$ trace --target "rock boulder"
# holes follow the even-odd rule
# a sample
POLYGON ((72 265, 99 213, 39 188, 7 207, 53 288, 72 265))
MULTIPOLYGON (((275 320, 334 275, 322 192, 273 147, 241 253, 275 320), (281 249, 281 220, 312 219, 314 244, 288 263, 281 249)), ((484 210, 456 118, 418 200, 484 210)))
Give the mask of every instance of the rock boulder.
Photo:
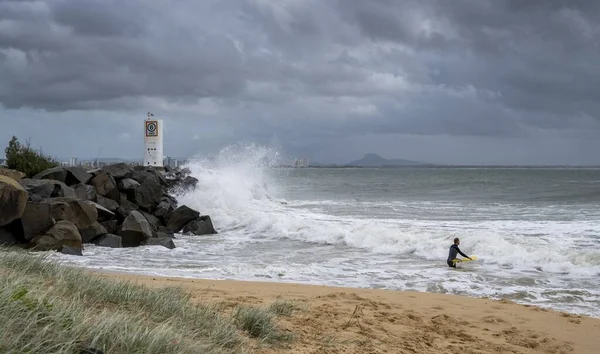
POLYGON ((168 218, 167 228, 172 232, 177 233, 182 230, 183 227, 192 221, 198 219, 201 214, 197 211, 192 209, 185 205, 183 205, 171 212, 168 218))
POLYGON ((31 202, 30 200, 27 204, 24 212, 20 220, 22 227, 24 240, 29 241, 38 236, 42 235, 52 227, 55 223, 53 217, 50 203, 46 202, 31 202))
POLYGON ((100 224, 106 229, 109 234, 116 234, 118 230, 118 221, 116 220, 109 220, 107 221, 101 221, 100 224))
POLYGON ((4 176, 0 176, 0 227, 8 224, 22 216, 25 210, 28 198, 28 193, 18 182, 11 178, 4 176))
POLYGON ((41 235, 33 239, 29 245, 29 247, 33 247, 34 249, 43 251, 54 250, 61 251, 64 246, 67 246, 73 249, 79 250, 80 254, 83 249, 81 236, 76 226, 71 222, 66 220, 62 220, 57 222, 54 226, 43 235, 41 235))
POLYGON ((56 221, 65 220, 72 222, 79 229, 83 229, 92 225, 98 218, 98 210, 88 201, 84 201, 72 198, 52 198, 47 201, 51 207, 52 215, 56 221))
POLYGON ((200 235, 217 234, 217 233, 213 226, 210 216, 206 215, 202 215, 197 219, 186 224, 182 231, 183 235, 200 235))
POLYGON ((79 230, 81 237, 83 243, 91 243, 95 240, 101 236, 105 235, 108 233, 105 227, 100 224, 101 223, 95 222, 90 226, 84 229, 79 230))
POLYGON ((44 199, 58 197, 73 198, 77 198, 77 195, 74 190, 63 183, 59 181, 43 179, 39 180, 25 178, 19 181, 19 182, 29 194, 30 200, 35 201, 40 201, 44 199))
POLYGON ((98 214, 97 221, 101 222, 110 220, 114 218, 116 214, 103 206, 97 203, 90 201, 84 201, 88 204, 96 208, 98 214))
POLYGON ((144 216, 139 211, 133 210, 124 220, 118 232, 118 236, 122 237, 122 243, 123 247, 135 247, 139 246, 148 239, 151 238, 153 233, 150 225, 144 216))
POLYGON ((97 245, 98 246, 103 247, 118 248, 122 248, 122 238, 119 236, 110 233, 100 237, 93 243, 97 245))
POLYGON ((84 200, 88 200, 96 202, 97 200, 97 193, 95 187, 90 185, 84 184, 80 184, 74 186, 75 193, 78 199, 84 200))
POLYGON ((22 172, 16 170, 3 168, 0 168, 0 176, 5 176, 10 178, 16 181, 18 181, 26 177, 26 174, 22 172))
POLYGON ((95 177, 91 179, 90 184, 95 187, 98 195, 103 196, 118 202, 120 201, 120 194, 115 180, 113 176, 101 171, 95 177))
POLYGON ((172 238, 166 237, 159 238, 153 237, 154 238, 150 238, 142 245, 157 246, 162 246, 171 249, 177 248, 176 247, 172 238))
POLYGON ((114 178, 117 179, 125 178, 128 175, 133 172, 133 168, 128 165, 124 163, 118 163, 116 164, 109 165, 101 168, 100 171, 110 175, 114 178))

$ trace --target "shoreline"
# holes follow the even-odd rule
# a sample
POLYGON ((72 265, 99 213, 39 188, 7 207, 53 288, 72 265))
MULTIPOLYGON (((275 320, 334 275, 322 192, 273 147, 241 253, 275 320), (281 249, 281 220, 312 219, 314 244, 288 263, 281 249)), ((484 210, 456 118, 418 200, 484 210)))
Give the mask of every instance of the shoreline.
MULTIPOLYGON (((267 306, 278 300, 285 300, 297 304, 300 310, 290 317, 281 319, 281 327, 293 334, 296 338, 284 352, 294 353, 391 352, 395 353, 461 351, 468 349, 470 353, 492 353, 503 352, 526 353, 596 353, 600 343, 600 319, 583 315, 576 315, 531 305, 524 305, 505 300, 495 300, 459 295, 431 293, 427 292, 356 288, 281 282, 202 279, 145 275, 85 268, 93 273, 109 279, 129 281, 151 287, 175 286, 184 288, 191 296, 192 301, 218 303, 230 309, 241 304, 263 305, 267 306)), ((258 353, 278 353, 272 348, 258 348, 258 353)))

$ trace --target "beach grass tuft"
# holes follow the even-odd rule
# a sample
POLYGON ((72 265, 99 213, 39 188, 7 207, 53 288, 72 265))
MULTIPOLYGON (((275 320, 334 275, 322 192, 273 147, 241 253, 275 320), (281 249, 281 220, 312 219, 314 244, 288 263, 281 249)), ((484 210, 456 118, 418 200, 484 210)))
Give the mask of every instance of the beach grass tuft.
POLYGON ((282 339, 272 318, 273 314, 265 309, 246 307, 235 317, 227 316, 214 305, 192 303, 189 295, 182 289, 173 287, 151 288, 130 282, 107 279, 83 269, 60 264, 44 255, 1 248, 0 253, 0 352, 40 353, 44 352, 65 353, 94 352, 90 349, 100 350, 106 353, 235 353, 243 351, 248 338, 240 329, 246 330, 251 336, 272 341, 282 339))

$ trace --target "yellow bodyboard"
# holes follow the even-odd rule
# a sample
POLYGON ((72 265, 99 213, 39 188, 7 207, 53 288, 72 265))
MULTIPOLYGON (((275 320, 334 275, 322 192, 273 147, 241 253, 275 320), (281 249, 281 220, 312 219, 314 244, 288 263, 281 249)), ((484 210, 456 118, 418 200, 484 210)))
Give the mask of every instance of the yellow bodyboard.
POLYGON ((478 257, 476 256, 470 256, 471 259, 465 258, 458 258, 451 260, 455 263, 460 262, 467 262, 477 260, 478 257))

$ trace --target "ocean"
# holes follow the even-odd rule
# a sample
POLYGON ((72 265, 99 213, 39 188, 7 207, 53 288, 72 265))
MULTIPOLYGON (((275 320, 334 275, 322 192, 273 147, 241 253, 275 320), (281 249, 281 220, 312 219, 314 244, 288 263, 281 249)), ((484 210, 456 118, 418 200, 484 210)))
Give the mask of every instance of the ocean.
POLYGON ((276 151, 255 146, 225 148, 214 160, 195 160, 188 166, 200 183, 196 190, 178 197, 179 202, 210 215, 219 234, 208 236, 175 236, 176 249, 151 246, 136 248, 114 249, 86 245, 83 257, 53 254, 68 263, 104 270, 179 277, 287 282, 339 286, 422 291, 504 299, 600 318, 600 168, 404 168, 390 169, 364 168, 346 169, 318 168, 288 169, 270 167, 279 159, 276 151), (455 237, 460 237, 463 252, 480 257, 477 261, 463 264, 458 270, 445 265, 449 247, 455 237))

